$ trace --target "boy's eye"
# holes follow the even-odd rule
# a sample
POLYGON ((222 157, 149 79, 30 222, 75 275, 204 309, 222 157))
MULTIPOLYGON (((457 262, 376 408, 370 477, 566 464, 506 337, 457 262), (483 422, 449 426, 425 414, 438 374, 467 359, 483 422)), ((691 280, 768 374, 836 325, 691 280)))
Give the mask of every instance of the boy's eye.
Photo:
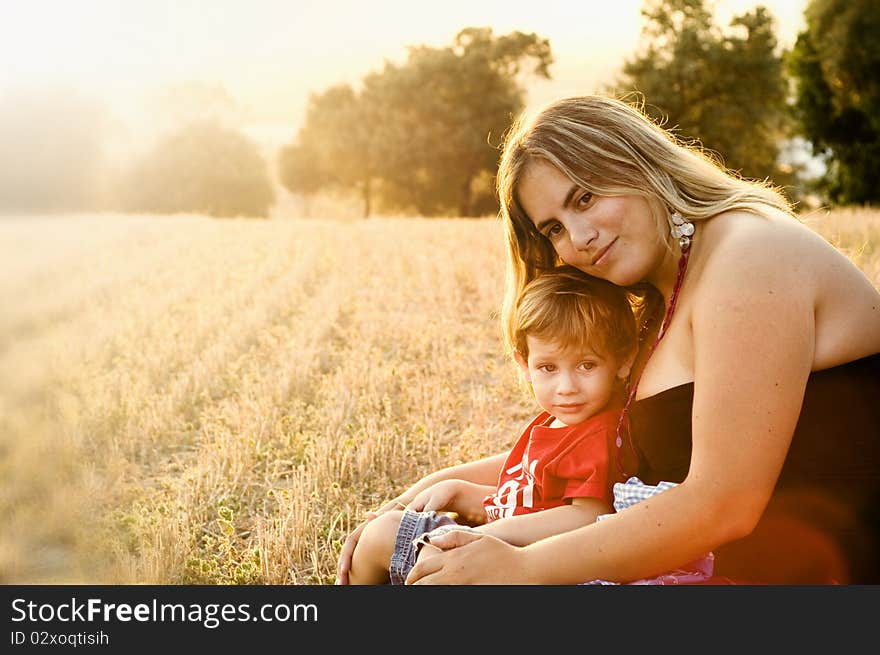
POLYGON ((581 364, 581 368, 588 371, 595 369, 597 365, 595 362, 584 362, 581 364))
POLYGON ((556 368, 555 365, 551 364, 542 364, 537 367, 539 371, 549 373, 553 372, 556 368))

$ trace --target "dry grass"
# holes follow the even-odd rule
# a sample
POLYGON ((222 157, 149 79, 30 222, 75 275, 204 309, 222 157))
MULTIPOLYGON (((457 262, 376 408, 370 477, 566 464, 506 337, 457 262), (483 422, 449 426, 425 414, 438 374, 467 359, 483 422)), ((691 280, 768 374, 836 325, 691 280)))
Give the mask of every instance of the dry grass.
POLYGON ((822 210, 809 213, 803 217, 805 223, 813 229, 821 234, 842 252, 848 256, 853 263, 861 269, 876 287, 880 288, 880 210, 867 208, 852 208, 829 211, 822 210))
MULTIPOLYGON (((423 219, 221 221, 198 217, 67 216, 0 220, 0 301, 0 507, 5 521, 0 536, 0 583, 225 583, 322 584, 332 581, 339 544, 363 513, 429 469, 498 451, 534 409, 500 350, 496 313, 502 285, 501 234, 497 222, 423 219)), ((807 222, 839 247, 880 287, 880 211, 840 211, 812 216, 807 222)))

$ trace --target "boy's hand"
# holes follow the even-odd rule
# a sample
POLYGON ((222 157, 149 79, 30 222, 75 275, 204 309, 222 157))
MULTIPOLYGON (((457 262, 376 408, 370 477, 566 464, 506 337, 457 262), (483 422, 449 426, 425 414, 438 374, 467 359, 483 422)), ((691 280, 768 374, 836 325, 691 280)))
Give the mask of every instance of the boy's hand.
POLYGON ((486 519, 483 501, 487 494, 494 492, 495 486, 483 485, 459 479, 450 479, 438 482, 425 489, 416 495, 407 507, 414 511, 438 511, 453 512, 458 515, 458 521, 473 525, 482 524, 486 519))
POLYGON ((464 481, 453 479, 438 482, 417 494, 408 505, 408 508, 414 511, 442 511, 447 510, 454 511, 454 505, 456 500, 463 488, 464 481))

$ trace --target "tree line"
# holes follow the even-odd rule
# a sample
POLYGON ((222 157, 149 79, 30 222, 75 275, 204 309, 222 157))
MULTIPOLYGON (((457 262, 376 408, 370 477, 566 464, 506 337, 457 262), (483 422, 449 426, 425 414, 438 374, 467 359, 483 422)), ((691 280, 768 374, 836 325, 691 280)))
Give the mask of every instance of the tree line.
MULTIPOLYGON (((836 204, 862 204, 880 201, 880 17, 875 0, 812 0, 805 9, 806 26, 791 51, 780 50, 771 14, 761 6, 733 18, 727 30, 715 24, 706 0, 647 0, 642 9, 645 25, 638 51, 624 63, 620 76, 606 91, 643 103, 645 110, 684 140, 698 144, 744 178, 771 179, 797 201, 810 191, 836 204), (812 154, 826 165, 825 175, 809 180, 803 164, 783 149, 799 137, 807 142, 812 154)), ((377 203, 390 210, 412 210, 423 215, 477 215, 496 211, 491 185, 497 164, 499 139, 524 105, 523 71, 548 78, 552 55, 549 43, 533 34, 514 33, 496 38, 490 30, 469 28, 459 33, 449 48, 413 48, 407 61, 365 78, 359 93, 346 84, 311 96, 307 115, 295 141, 283 149, 280 158, 281 180, 290 191, 307 196, 327 188, 357 189, 362 195, 364 215, 369 215, 377 203)))
MULTIPOLYGON (((772 180, 797 201, 809 192, 833 204, 868 204, 880 201, 880 21, 875 0, 810 0, 805 11, 805 27, 790 50, 779 48, 771 15, 761 6, 736 17, 724 28, 715 24, 706 0, 646 0, 643 6, 644 27, 638 48, 605 91, 643 104, 645 110, 681 138, 701 146, 743 177, 772 180), (799 138, 824 166, 824 174, 811 179, 785 148, 799 138)), ((329 190, 357 196, 364 216, 384 212, 403 212, 429 216, 481 216, 498 210, 493 187, 503 134, 524 107, 528 82, 549 77, 553 58, 550 41, 533 33, 494 34, 490 28, 467 27, 445 47, 410 47, 406 60, 365 76, 357 88, 343 83, 310 95, 304 120, 292 142, 279 150, 276 163, 280 184, 304 199, 329 190)), ((241 131, 196 112, 120 174, 114 200, 119 209, 150 212, 196 212, 219 216, 266 216, 276 199, 270 168, 258 146, 241 131)), ((65 150, 48 144, 77 118, 75 104, 68 103, 69 121, 36 139, 22 140, 23 126, 3 120, 0 141, 14 144, 47 143, 14 160, 7 147, 7 169, 0 178, 0 203, 13 208, 46 208, 48 201, 90 203, 83 189, 96 180, 96 144, 83 142, 65 150), (45 176, 47 158, 61 153, 68 174, 45 176)), ((95 114, 82 109, 83 124, 96 122, 95 114)))

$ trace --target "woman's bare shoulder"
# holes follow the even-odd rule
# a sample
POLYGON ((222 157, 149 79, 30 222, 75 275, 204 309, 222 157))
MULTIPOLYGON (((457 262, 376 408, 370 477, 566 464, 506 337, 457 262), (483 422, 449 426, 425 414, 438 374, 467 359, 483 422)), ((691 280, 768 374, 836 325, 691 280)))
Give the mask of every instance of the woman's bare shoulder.
POLYGON ((743 212, 731 212, 709 219, 701 230, 704 241, 695 307, 695 319, 701 311, 718 313, 729 307, 734 311, 760 307, 781 322, 790 317, 796 324, 803 320, 803 310, 808 310, 814 330, 814 369, 822 368, 876 351, 880 344, 880 295, 862 271, 823 237, 796 219, 781 213, 765 217, 743 212))
POLYGON ((725 212, 700 225, 698 253, 701 288, 735 285, 743 295, 754 289, 763 289, 769 284, 774 287, 779 284, 794 285, 796 293, 815 293, 820 279, 819 270, 834 264, 835 260, 844 259, 827 241, 794 218, 780 212, 763 216, 747 212, 725 212))
POLYGON ((797 259, 808 253, 813 258, 844 258, 829 242, 796 218, 775 210, 770 210, 767 214, 761 215, 743 211, 724 212, 706 221, 702 229, 709 247, 715 257, 729 256, 737 260, 743 256, 761 258, 772 253, 771 262, 797 259))

